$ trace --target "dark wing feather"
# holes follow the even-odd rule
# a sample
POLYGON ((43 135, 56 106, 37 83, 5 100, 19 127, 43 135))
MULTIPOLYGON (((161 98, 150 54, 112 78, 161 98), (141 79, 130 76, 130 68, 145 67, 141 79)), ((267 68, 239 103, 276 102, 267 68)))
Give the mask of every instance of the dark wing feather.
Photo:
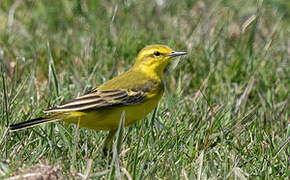
POLYGON ((141 90, 137 90, 133 89, 135 90, 95 90, 91 92, 90 93, 77 98, 69 102, 44 111, 44 112, 48 113, 53 112, 79 111, 102 108, 106 107, 115 106, 132 105, 141 103, 144 101, 148 92, 147 88, 145 91, 141 90))

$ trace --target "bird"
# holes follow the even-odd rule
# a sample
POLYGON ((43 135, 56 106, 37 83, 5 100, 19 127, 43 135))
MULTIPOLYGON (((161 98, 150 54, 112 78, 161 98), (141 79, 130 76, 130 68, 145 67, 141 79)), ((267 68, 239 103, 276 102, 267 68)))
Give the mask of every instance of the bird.
POLYGON ((10 125, 9 127, 10 131, 15 131, 50 122, 63 121, 69 123, 77 124, 81 127, 97 130, 102 130, 109 131, 103 145, 103 152, 105 156, 111 149, 114 136, 117 131, 122 113, 125 112, 125 118, 124 122, 125 126, 129 126, 142 119, 148 114, 154 110, 161 98, 164 92, 164 84, 162 79, 165 69, 172 58, 179 56, 186 55, 188 52, 180 51, 175 51, 165 45, 154 44, 144 47, 137 55, 134 65, 127 71, 119 75, 79 97, 75 98, 70 101, 43 111, 45 115, 40 117, 19 123, 10 125))

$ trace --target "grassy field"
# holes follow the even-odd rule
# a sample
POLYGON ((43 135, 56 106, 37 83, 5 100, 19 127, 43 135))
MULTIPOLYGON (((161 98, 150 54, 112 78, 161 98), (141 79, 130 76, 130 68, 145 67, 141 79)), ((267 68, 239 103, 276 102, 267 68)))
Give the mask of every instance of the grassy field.
POLYGON ((32 178, 40 177, 47 178, 80 179, 84 178, 159 179, 287 179, 290 175, 289 154, 290 120, 289 116, 290 62, 290 1, 284 0, 245 1, 241 0, 193 1, 163 0, 149 1, 125 0, 121 1, 89 0, 71 1, 67 0, 51 1, 39 0, 17 1, 4 1, 0 1, 0 94, 1 98, 0 111, 0 179, 21 177, 32 178), (9 133, 7 125, 43 115, 42 110, 66 101, 80 95, 128 69, 133 63, 138 51, 148 44, 168 44, 172 49, 190 52, 187 56, 172 62, 166 71, 164 79, 166 90, 156 112, 133 126, 124 128, 118 139, 123 142, 118 156, 106 159, 102 154, 102 144, 107 132, 98 132, 62 123, 49 124, 17 132, 9 133))

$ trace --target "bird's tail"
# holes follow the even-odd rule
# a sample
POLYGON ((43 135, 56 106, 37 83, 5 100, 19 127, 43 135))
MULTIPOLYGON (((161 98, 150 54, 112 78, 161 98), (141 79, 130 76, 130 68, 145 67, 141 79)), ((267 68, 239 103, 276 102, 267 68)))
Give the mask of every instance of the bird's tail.
POLYGON ((55 114, 53 115, 49 115, 44 117, 40 117, 35 119, 33 119, 23 122, 15 124, 9 126, 10 131, 15 131, 28 128, 31 127, 41 124, 47 123, 55 121, 59 121, 60 119, 60 118, 59 114, 55 114))

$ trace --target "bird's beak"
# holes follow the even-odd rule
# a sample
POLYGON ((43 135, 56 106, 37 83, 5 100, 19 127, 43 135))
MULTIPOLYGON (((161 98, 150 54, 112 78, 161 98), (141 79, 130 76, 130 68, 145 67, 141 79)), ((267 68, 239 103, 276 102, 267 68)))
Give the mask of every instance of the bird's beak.
POLYGON ((170 54, 167 55, 173 57, 185 55, 188 53, 186 52, 178 51, 174 51, 170 54))

